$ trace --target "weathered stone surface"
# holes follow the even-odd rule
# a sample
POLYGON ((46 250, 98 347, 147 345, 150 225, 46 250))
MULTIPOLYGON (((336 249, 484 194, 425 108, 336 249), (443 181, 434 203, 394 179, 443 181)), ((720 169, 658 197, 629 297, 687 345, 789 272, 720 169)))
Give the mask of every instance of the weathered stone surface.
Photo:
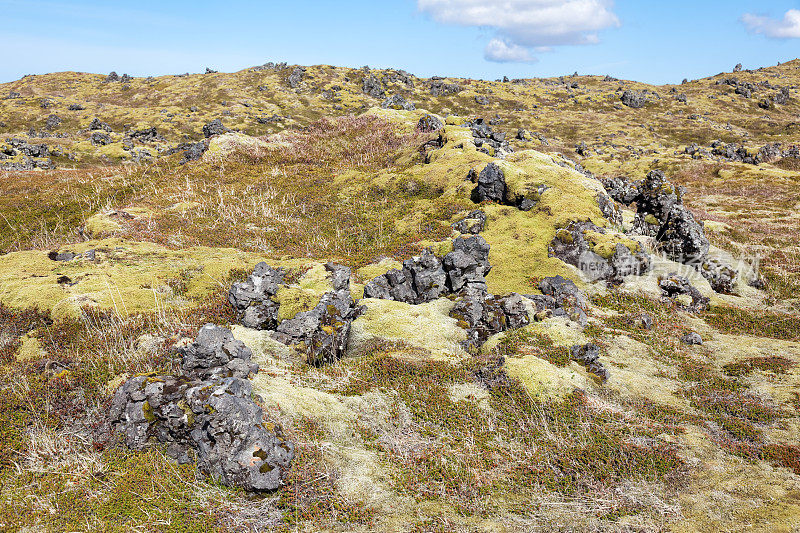
POLYGON ((606 280, 618 283, 624 277, 630 275, 640 275, 650 270, 651 266, 650 256, 640 248, 633 253, 623 243, 617 243, 612 253, 608 257, 604 257, 593 251, 585 236, 587 232, 605 234, 606 230, 597 226, 589 221, 586 222, 571 222, 566 228, 559 230, 549 247, 549 256, 556 257, 580 270, 591 280, 606 280))
POLYGON ((432 132, 438 131, 444 127, 444 123, 437 117, 430 114, 425 114, 419 121, 417 127, 418 131, 427 133, 432 132))
POLYGON ((453 224, 452 227, 457 231, 467 234, 478 234, 484 230, 487 218, 485 214, 479 210, 474 210, 468 214, 465 218, 453 224))
POLYGON ((570 350, 570 355, 572 360, 577 362, 585 367, 587 371, 599 377, 604 382, 609 378, 610 374, 599 359, 600 355, 600 350, 598 346, 592 343, 581 345, 574 345, 570 350))
POLYGON ((709 305, 709 299, 701 294, 700 291, 691 284, 688 279, 673 272, 667 276, 659 280, 659 286, 664 296, 674 300, 682 307, 693 312, 699 312, 707 310, 709 305), (688 296, 691 302, 684 304, 679 302, 679 296, 688 296))
POLYGON ((479 175, 477 185, 472 194, 472 198, 474 202, 493 201, 499 203, 505 203, 507 189, 504 174, 502 170, 497 164, 492 162, 486 165, 479 175))
POLYGON ((407 101, 402 95, 397 95, 397 94, 387 98, 381 103, 381 107, 385 109, 389 108, 397 110, 415 110, 416 106, 412 103, 407 101))
POLYGON ((220 135, 230 131, 230 130, 223 125, 220 119, 216 119, 204 125, 202 129, 205 137, 209 138, 216 135, 220 135))
POLYGON ((284 278, 285 274, 284 269, 274 269, 264 262, 260 262, 244 282, 235 282, 229 291, 228 302, 239 312, 240 320, 246 327, 258 329, 274 329, 277 325, 278 304, 272 300, 284 278))
POLYGON ((589 298, 570 280, 559 275, 554 277, 543 278, 539 284, 539 289, 545 297, 543 298, 538 295, 532 295, 526 296, 537 304, 537 313, 548 309, 554 317, 564 315, 574 321, 584 325, 588 324, 589 298))
POLYGON ((641 92, 635 91, 627 90, 623 92, 620 98, 621 102, 625 105, 632 108, 640 108, 644 107, 647 102, 647 98, 645 94, 641 92))
POLYGON ((201 329, 197 339, 184 354, 183 368, 191 372, 184 376, 137 376, 128 380, 115 392, 109 414, 112 425, 131 449, 142 450, 151 439, 168 444, 168 452, 181 463, 191 462, 190 451, 196 456, 198 469, 219 482, 251 491, 267 491, 279 488, 294 456, 294 444, 284 440, 280 427, 264 423, 262 409, 252 400, 253 390, 246 376, 258 369, 250 367, 246 375, 240 376, 231 375, 230 366, 235 359, 247 365, 249 350, 233 339, 229 330, 208 325, 201 329), (227 360, 222 367, 213 366, 227 360))
POLYGON ((478 349, 491 335, 505 331, 522 327, 530 323, 530 319, 524 299, 521 295, 514 293, 502 297, 487 294, 483 290, 467 289, 459 294, 450 316, 458 320, 460 326, 467 330, 467 339, 464 343, 466 348, 478 349))

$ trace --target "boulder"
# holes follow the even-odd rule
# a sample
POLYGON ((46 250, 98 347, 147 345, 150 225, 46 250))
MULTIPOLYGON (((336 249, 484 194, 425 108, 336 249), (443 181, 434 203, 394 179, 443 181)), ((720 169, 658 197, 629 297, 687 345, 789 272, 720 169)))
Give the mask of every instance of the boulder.
POLYGON ((410 102, 406 101, 404 97, 400 95, 393 95, 382 102, 381 107, 385 109, 389 108, 397 110, 415 110, 416 108, 414 104, 410 102))
POLYGON ((452 225, 453 229, 461 233, 468 234, 478 234, 484 230, 487 218, 485 214, 479 210, 474 210, 465 217, 452 225))
POLYGON ((485 291, 468 289, 459 294, 449 315, 459 321, 459 325, 467 331, 467 339, 464 343, 466 349, 478 349, 492 335, 505 331, 522 327, 530 323, 528 311, 523 297, 515 292, 503 297, 488 295, 485 291))
POLYGON ((647 96, 642 92, 627 90, 623 92, 620 98, 621 102, 625 105, 632 108, 640 108, 644 107, 647 102, 647 96))
POLYGON ((285 274, 284 269, 274 269, 264 262, 260 262, 245 281, 233 283, 228 295, 228 301, 239 315, 239 319, 244 326, 256 329, 273 329, 277 326, 278 304, 272 300, 283 281, 285 274))
POLYGON ((189 369, 189 374, 178 376, 136 376, 125 382, 114 394, 109 412, 109 418, 115 430, 130 449, 143 450, 151 439, 168 445, 167 452, 181 463, 191 462, 189 451, 196 457, 198 469, 218 482, 250 491, 271 491, 279 488, 294 456, 294 444, 284 440, 280 426, 264 424, 262 409, 253 401, 252 385, 245 377, 258 368, 249 362, 249 349, 233 338, 229 330, 208 324, 202 329, 196 341, 184 351, 183 369, 189 369), (248 368, 246 374, 238 376, 230 369, 232 361, 239 361, 248 368))
POLYGON ((362 82, 362 92, 372 97, 377 98, 385 98, 385 90, 381 81, 376 77, 372 74, 367 75, 362 82))
POLYGON ((486 165, 479 175, 477 185, 472 192, 472 199, 477 203, 485 201, 493 201, 499 203, 505 203, 507 189, 504 174, 502 170, 497 164, 492 162, 486 165))
POLYGON ((600 355, 600 349, 595 343, 588 343, 581 345, 573 345, 570 350, 570 356, 571 360, 575 361, 584 366, 587 371, 599 377, 604 383, 609 377, 609 373, 602 363, 599 359, 600 355))
POLYGON ((444 124, 439 118, 435 116, 430 114, 425 114, 419 121, 417 125, 417 130, 424 133, 428 133, 435 132, 443 128, 444 128, 444 124))
POLYGON ((232 131, 223 125, 220 119, 216 119, 204 125, 202 129, 205 138, 209 138, 213 136, 220 135, 230 131, 232 131))
POLYGON ((304 67, 297 66, 293 70, 287 79, 289 86, 293 89, 297 88, 302 80, 306 70, 304 67))

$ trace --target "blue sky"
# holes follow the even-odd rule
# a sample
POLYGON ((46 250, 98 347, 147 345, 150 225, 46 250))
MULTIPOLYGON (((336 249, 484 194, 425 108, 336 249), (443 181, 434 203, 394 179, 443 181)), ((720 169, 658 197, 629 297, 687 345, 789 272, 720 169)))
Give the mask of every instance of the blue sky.
POLYGON ((551 76, 571 73, 604 74, 654 83, 673 83, 730 70, 740 61, 746 68, 772 65, 800 56, 800 1, 573 0, 448 0, 228 1, 140 0, 136 2, 0 0, 0 82, 15 80, 23 75, 70 70, 106 73, 113 70, 141 76, 203 71, 206 66, 222 71, 233 71, 270 61, 303 64, 323 64, 402 68, 420 76, 447 75, 479 78, 551 76))

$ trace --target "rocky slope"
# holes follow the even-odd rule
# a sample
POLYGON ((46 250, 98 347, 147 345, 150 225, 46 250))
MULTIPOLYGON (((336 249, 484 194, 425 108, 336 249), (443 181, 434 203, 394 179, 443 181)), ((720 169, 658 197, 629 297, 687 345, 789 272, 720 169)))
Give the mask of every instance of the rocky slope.
POLYGON ((64 73, 27 77, 0 87, 0 216, 0 481, 0 528, 62 530, 532 531, 792 530, 800 526, 800 405, 797 214, 800 207, 798 135, 800 61, 658 88, 596 75, 529 80, 422 79, 401 71, 269 64, 237 72, 150 78, 64 73))

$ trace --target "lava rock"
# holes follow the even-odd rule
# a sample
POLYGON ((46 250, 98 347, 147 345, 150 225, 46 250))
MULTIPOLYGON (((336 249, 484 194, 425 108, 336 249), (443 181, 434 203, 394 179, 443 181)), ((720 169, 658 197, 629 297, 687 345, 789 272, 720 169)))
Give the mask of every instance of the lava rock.
POLYGON ((414 104, 410 102, 406 101, 404 97, 400 95, 393 95, 382 102, 381 107, 385 109, 389 108, 397 110, 415 110, 416 108, 414 104))
POLYGON ((274 269, 264 262, 260 262, 244 282, 234 282, 228 293, 228 301, 239 315, 239 319, 244 326, 256 329, 273 329, 277 326, 278 304, 272 300, 284 278, 286 272, 282 269, 274 269))
POLYGON ((104 146, 110 144, 112 141, 110 135, 106 133, 99 131, 94 131, 90 136, 90 141, 93 146, 104 146))
POLYGON ((287 79, 289 86, 293 89, 297 88, 302 80, 303 76, 305 75, 306 69, 297 65, 287 79))
POLYGON ((502 169, 497 164, 492 162, 486 165, 479 175, 477 185, 472 192, 472 199, 477 203, 485 201, 493 201, 499 203, 505 203, 507 190, 504 173, 502 169))
POLYGON ((598 346, 592 343, 588 343, 583 345, 573 345, 570 350, 570 356, 571 360, 575 361, 584 366, 587 371, 599 377, 604 383, 609 378, 610 374, 599 359, 600 355, 600 350, 598 346))
POLYGON ((527 296, 537 303, 537 312, 546 309, 553 311, 553 316, 565 315, 572 320, 584 326, 588 323, 589 299, 577 286, 574 282, 561 276, 543 278, 539 284, 539 289, 543 295, 552 299, 551 301, 533 296, 527 296))
POLYGON ((727 294, 733 293, 734 286, 738 278, 739 272, 732 267, 715 258, 710 258, 705 260, 702 264, 696 267, 702 276, 707 279, 715 292, 727 294))
POLYGON ((372 97, 377 98, 385 98, 385 90, 382 83, 378 78, 371 74, 364 78, 362 85, 362 92, 372 97))
POLYGON ((686 264, 696 265, 701 263, 708 253, 710 244, 704 233, 702 225, 696 221, 691 212, 682 205, 677 204, 672 206, 668 216, 656 235, 657 247, 665 253, 672 260, 686 264))
POLYGON ((470 234, 478 234, 484 230, 487 218, 484 212, 477 210, 471 212, 464 218, 452 225, 453 229, 461 233, 470 234))
POLYGON ((62 119, 58 116, 54 114, 50 114, 46 120, 45 127, 48 130, 52 130, 57 128, 62 123, 62 119))
POLYGON ((709 305, 710 299, 702 295, 699 290, 690 283, 688 279, 673 272, 659 280, 659 286, 664 296, 673 300, 678 301, 680 296, 688 296, 691 300, 687 305, 678 304, 693 312, 701 312, 707 310, 709 305))
POLYGON ((684 335, 681 339, 681 343, 682 342, 687 345, 702 345, 703 343, 702 337, 698 333, 694 332, 689 332, 684 335))
POLYGON ((216 119, 204 125, 202 129, 203 133, 206 138, 209 138, 213 136, 224 134, 230 130, 223 125, 220 119, 216 119))
POLYGON ((107 132, 112 132, 112 128, 106 123, 101 121, 96 117, 95 117, 90 124, 88 129, 91 131, 100 130, 107 132))
POLYGON ((520 328, 530 323, 529 313, 523 297, 515 292, 503 297, 485 294, 482 290, 467 289, 459 294, 449 315, 458 321, 459 325, 467 331, 467 339, 464 344, 466 349, 478 349, 490 336, 507 330, 520 328))
POLYGON ((179 350, 183 357, 182 369, 188 376, 201 380, 216 378, 234 377, 245 379, 258 371, 258 365, 251 362, 252 352, 245 344, 234 338, 230 330, 223 327, 207 324, 201 328, 195 341, 179 350))
POLYGON ((620 99, 623 104, 629 107, 634 108, 640 108, 644 107, 647 102, 647 98, 645 94, 641 92, 627 90, 623 92, 623 93, 620 99))
POLYGON ((443 128, 444 128, 444 124, 439 118, 435 116, 430 114, 425 114, 419 121, 417 125, 417 130, 424 133, 428 133, 435 132, 443 128))

